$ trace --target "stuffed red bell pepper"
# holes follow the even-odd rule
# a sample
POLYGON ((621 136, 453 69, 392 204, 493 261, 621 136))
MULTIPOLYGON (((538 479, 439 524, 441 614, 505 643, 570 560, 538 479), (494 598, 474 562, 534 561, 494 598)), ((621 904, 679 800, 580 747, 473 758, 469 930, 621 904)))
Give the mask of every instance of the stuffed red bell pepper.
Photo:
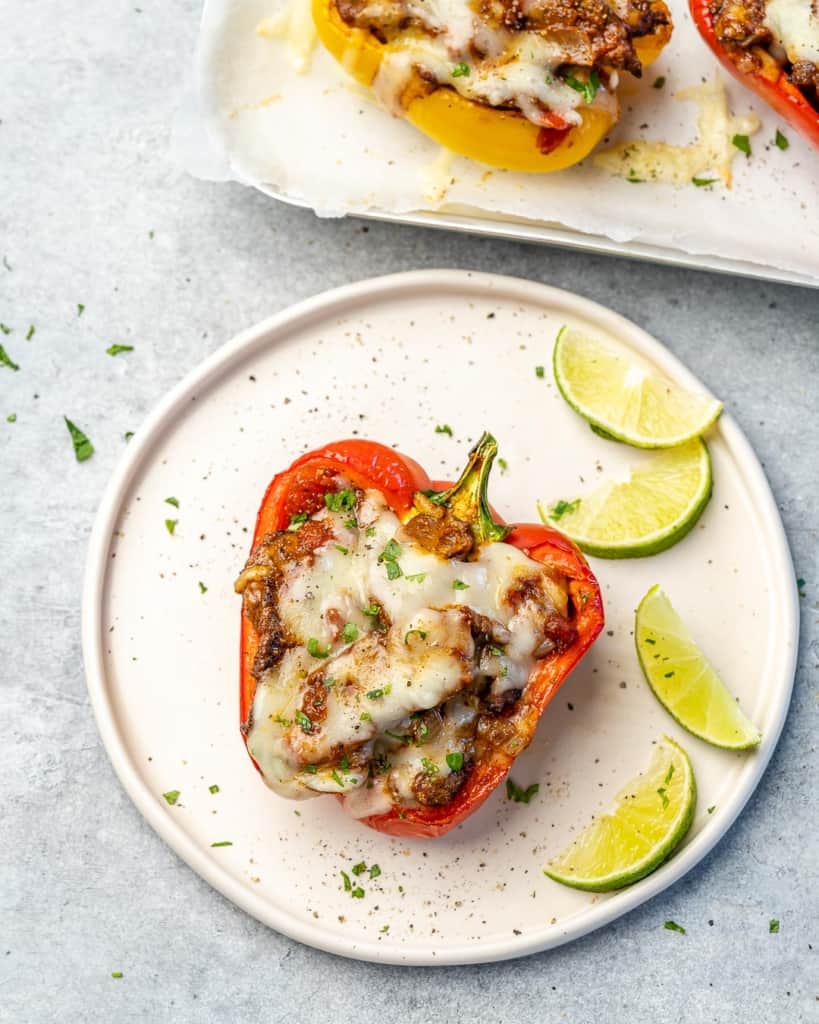
POLYGON ((689 0, 692 17, 705 41, 724 66, 740 81, 759 95, 796 129, 815 145, 819 147, 819 16, 815 0, 689 0))
POLYGON ((339 796, 348 812, 374 829, 398 835, 432 837, 443 834, 472 813, 495 788, 530 741, 548 702, 600 632, 604 621, 600 589, 583 556, 562 534, 542 525, 506 526, 496 519, 487 501, 487 481, 498 445, 484 433, 456 485, 434 484, 416 462, 382 445, 364 440, 341 441, 303 456, 271 482, 259 511, 250 557, 235 587, 243 595, 240 708, 241 726, 248 751, 267 784, 282 796, 298 799, 329 793, 339 796))

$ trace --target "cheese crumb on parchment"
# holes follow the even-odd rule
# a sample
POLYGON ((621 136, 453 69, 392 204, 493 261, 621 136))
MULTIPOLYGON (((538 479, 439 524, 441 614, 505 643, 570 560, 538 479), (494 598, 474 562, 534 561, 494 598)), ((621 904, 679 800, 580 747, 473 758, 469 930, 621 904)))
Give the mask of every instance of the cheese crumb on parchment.
POLYGON ((596 166, 632 181, 662 182, 671 184, 686 185, 708 173, 719 176, 729 189, 732 181, 732 161, 740 151, 732 141, 736 135, 752 135, 760 129, 760 120, 755 113, 737 116, 730 114, 723 80, 718 76, 711 81, 676 92, 675 100, 692 101, 698 105, 697 126, 698 137, 695 143, 684 146, 649 140, 635 140, 622 142, 598 153, 592 159, 596 166))
POLYGON ((311 57, 318 40, 317 31, 313 20, 310 0, 295 0, 278 13, 260 22, 256 28, 256 34, 262 38, 286 40, 289 59, 296 73, 303 74, 310 70, 311 57))

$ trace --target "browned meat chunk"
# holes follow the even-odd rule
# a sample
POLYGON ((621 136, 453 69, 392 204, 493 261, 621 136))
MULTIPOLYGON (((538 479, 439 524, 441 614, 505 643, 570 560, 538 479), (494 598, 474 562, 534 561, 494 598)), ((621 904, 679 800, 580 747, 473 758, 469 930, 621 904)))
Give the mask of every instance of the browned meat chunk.
POLYGON ((474 545, 474 537, 470 525, 457 518, 451 511, 436 504, 419 493, 416 497, 416 504, 420 512, 406 524, 405 530, 410 537, 427 550, 446 558, 463 557, 470 553, 474 545))
POLYGON ((449 802, 463 785, 466 780, 468 771, 464 768, 458 771, 445 774, 428 772, 423 770, 416 775, 412 784, 412 792, 418 802, 424 806, 440 806, 449 802))
POLYGON ((765 26, 766 0, 711 0, 710 8, 714 19, 715 34, 722 43, 733 43, 743 47, 759 44, 767 46, 771 42, 772 36, 770 30, 765 26))

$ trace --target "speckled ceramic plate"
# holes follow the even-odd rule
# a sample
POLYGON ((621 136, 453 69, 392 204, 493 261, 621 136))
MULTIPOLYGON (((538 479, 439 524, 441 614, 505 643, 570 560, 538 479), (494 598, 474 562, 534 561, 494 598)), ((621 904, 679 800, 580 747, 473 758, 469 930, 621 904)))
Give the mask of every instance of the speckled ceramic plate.
POLYGON ((240 603, 231 586, 246 556, 257 506, 269 478, 305 449, 354 433, 396 445, 439 477, 453 477, 484 426, 497 435, 509 471, 494 475, 492 500, 508 520, 536 519, 535 499, 573 495, 649 455, 598 439, 562 401, 549 377, 537 378, 535 365, 549 365, 554 335, 564 321, 618 338, 688 387, 698 382, 659 342, 612 312, 564 291, 503 277, 439 270, 366 281, 311 299, 247 331, 219 350, 169 394, 134 437, 101 505, 90 547, 84 602, 83 641, 89 690, 104 741, 123 785, 147 820, 180 856, 228 898, 269 925, 303 942, 346 956, 399 963, 436 964, 497 960, 555 946, 605 924, 656 894, 690 870, 729 828, 756 785, 773 750, 789 703, 797 639, 796 586, 782 526, 759 464, 744 437, 726 414, 711 437, 716 491, 699 527, 675 548, 652 559, 594 563, 604 589, 608 628, 549 709, 534 741, 513 769, 519 783, 540 782, 540 791, 529 805, 508 802, 502 788, 463 826, 441 840, 409 841, 382 836, 351 820, 329 797, 295 805, 268 792, 247 757, 238 730, 237 670, 240 603), (666 866, 628 890, 600 897, 563 888, 543 876, 542 867, 650 759, 653 741, 665 732, 680 740, 692 757, 700 788, 699 810, 686 843, 666 866), (641 678, 631 635, 633 611, 643 593, 660 581, 765 737, 756 753, 733 754, 710 748, 674 725, 641 678), (353 900, 344 890, 339 873, 360 861, 380 865, 380 878, 362 878, 365 897, 353 900), (433 430, 442 421, 453 426, 452 439, 433 430), (161 794, 179 790, 174 807, 161 794), (172 536, 164 520, 179 520, 172 536))

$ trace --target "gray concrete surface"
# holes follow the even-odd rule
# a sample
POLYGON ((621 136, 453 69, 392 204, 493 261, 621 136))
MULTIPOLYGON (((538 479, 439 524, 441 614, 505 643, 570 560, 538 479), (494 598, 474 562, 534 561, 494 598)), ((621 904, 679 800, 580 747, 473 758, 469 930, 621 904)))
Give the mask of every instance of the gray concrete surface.
POLYGON ((388 1021, 573 1022, 813 1021, 819 1019, 819 928, 817 628, 817 400, 819 392, 819 293, 485 240, 360 222, 322 222, 236 186, 208 186, 178 174, 166 159, 169 121, 196 30, 195 0, 18 4, 0 0, 0 321, 13 330, 0 340, 21 370, 0 369, 0 665, 0 1020, 12 1022, 388 1021), (792 710, 773 764, 741 820, 710 857, 680 884, 618 923, 564 949, 512 963, 428 972, 347 962, 297 945, 250 919, 208 888, 149 829, 121 790, 99 740, 85 691, 79 641, 80 583, 87 537, 100 494, 123 447, 122 437, 174 382, 235 331, 305 295, 369 275, 431 265, 499 270, 570 288, 623 312, 664 340, 722 397, 759 452, 778 500, 804 587, 800 665, 792 710), (75 463, 61 417, 65 412, 90 434, 98 451, 88 463, 75 463), (127 359, 104 355, 113 342, 136 346, 127 359), (687 927, 685 936, 662 929, 668 917, 687 927))

